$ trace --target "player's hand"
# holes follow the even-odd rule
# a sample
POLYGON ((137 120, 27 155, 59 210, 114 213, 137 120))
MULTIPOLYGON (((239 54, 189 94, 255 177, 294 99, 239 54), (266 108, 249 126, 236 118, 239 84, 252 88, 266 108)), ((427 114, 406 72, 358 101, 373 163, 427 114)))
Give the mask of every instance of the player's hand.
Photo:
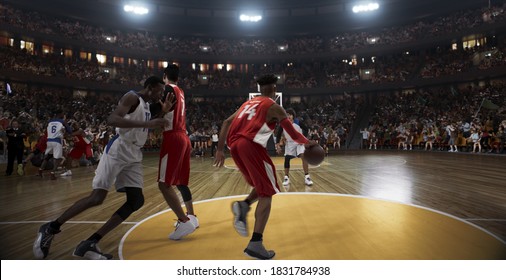
POLYGON ((280 145, 276 145, 276 151, 278 155, 281 155, 282 154, 282 150, 280 145))
POLYGON ((314 146, 319 145, 318 143, 313 140, 309 140, 309 142, 305 144, 304 145, 306 149, 307 149, 314 146))
POLYGON ((164 114, 170 112, 176 102, 176 95, 172 93, 168 93, 170 94, 167 94, 164 101, 162 102, 160 99, 159 103, 160 103, 162 107, 162 111, 164 114))
POLYGON ((213 166, 219 167, 219 168, 223 166, 224 165, 225 157, 224 152, 218 150, 216 153, 214 162, 213 166))
POLYGON ((147 122, 146 125, 147 128, 153 128, 164 127, 168 125, 169 123, 169 121, 165 119, 161 118, 155 118, 157 119, 153 119, 147 122))

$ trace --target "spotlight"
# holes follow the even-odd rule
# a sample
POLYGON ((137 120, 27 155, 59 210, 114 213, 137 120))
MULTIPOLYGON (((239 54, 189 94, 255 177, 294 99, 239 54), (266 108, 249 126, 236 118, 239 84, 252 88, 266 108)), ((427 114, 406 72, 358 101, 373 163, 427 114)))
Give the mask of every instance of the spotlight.
POLYGON ((379 9, 379 4, 377 3, 367 3, 369 4, 365 4, 357 5, 353 6, 352 11, 355 13, 368 12, 373 11, 379 9))
POLYGON ((263 19, 261 15, 253 15, 241 14, 239 18, 242 21, 253 22, 257 22, 263 19))
POLYGON ((124 5, 124 11, 126 12, 135 14, 140 15, 144 15, 148 13, 149 11, 149 9, 145 7, 141 6, 130 5, 126 4, 128 5, 124 5))

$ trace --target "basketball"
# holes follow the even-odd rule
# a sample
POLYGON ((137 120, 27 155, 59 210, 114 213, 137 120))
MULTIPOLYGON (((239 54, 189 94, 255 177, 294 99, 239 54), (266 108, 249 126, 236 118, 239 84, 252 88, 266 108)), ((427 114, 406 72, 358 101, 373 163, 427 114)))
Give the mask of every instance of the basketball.
POLYGON ((320 145, 316 145, 309 148, 306 148, 304 152, 304 158, 307 162, 308 164, 313 165, 318 165, 324 160, 325 154, 324 150, 323 149, 320 145))

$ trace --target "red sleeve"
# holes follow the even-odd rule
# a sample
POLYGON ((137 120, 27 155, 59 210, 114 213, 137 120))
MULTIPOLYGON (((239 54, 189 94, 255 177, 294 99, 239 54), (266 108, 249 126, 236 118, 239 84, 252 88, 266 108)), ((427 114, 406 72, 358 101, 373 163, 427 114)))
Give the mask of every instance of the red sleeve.
POLYGON ((308 139, 303 135, 301 133, 297 132, 288 118, 284 118, 280 123, 281 127, 287 132, 294 141, 300 144, 304 144, 308 143, 308 139))

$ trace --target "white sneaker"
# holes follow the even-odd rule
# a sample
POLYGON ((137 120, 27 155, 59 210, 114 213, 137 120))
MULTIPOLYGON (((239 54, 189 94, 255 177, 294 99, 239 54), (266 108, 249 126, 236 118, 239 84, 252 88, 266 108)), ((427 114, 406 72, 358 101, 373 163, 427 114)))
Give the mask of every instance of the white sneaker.
POLYGON ((282 184, 284 186, 286 186, 290 184, 290 180, 288 176, 284 176, 284 180, 282 184))
MULTIPOLYGON (((187 215, 187 216, 190 220, 190 222, 196 227, 194 228, 199 228, 199 222, 198 218, 194 215, 187 215)), ((179 222, 177 219, 175 223, 174 222, 174 227, 177 227, 179 223, 179 222)))
POLYGON ((175 231, 173 232, 169 235, 169 239, 174 240, 179 240, 183 237, 188 235, 194 232, 195 231, 195 227, 193 223, 189 220, 190 221, 184 222, 178 221, 177 224, 175 231))
POLYGON ((310 175, 305 175, 305 183, 308 187, 309 186, 313 185, 313 181, 311 180, 310 175))
POLYGON ((61 177, 72 176, 72 174, 71 170, 68 170, 60 175, 61 177))
POLYGON ((196 227, 194 228, 199 228, 199 222, 198 218, 194 215, 187 215, 190 220, 190 222, 196 227))

